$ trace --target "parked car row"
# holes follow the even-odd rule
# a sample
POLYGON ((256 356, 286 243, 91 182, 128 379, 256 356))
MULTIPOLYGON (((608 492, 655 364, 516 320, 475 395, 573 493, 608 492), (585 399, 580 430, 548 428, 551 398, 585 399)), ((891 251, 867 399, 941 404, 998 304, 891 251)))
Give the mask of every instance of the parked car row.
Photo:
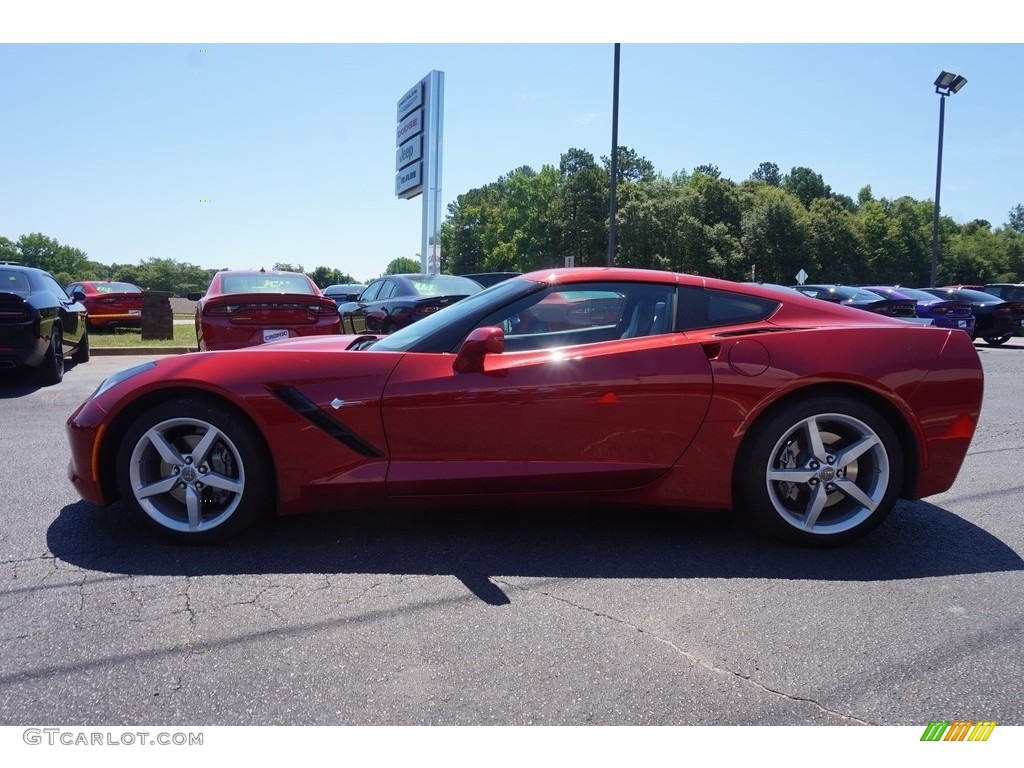
POLYGON ((940 327, 963 329, 972 339, 980 338, 993 347, 1004 344, 1013 336, 1024 336, 1024 284, 990 284, 976 287, 954 286, 935 288, 912 289, 899 286, 885 286, 875 285, 860 287, 833 285, 797 285, 790 288, 809 296, 911 321, 921 320, 940 327))
POLYGON ((361 333, 390 334, 484 289, 485 285, 491 285, 514 276, 519 273, 483 273, 471 276, 405 274, 384 276, 367 284, 335 284, 321 291, 309 277, 301 273, 263 270, 237 270, 216 273, 206 294, 191 293, 188 298, 197 301, 195 318, 197 341, 200 350, 233 349, 299 336, 361 333))

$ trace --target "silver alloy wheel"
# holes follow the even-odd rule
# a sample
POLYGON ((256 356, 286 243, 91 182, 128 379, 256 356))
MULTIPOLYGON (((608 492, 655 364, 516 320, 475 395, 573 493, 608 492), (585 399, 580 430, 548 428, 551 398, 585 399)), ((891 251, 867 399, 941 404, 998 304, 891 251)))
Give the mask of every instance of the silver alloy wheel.
POLYGON ((129 481, 132 494, 143 511, 159 525, 169 530, 184 533, 199 533, 216 528, 232 517, 241 502, 246 483, 245 470, 238 447, 220 428, 200 418, 179 417, 161 421, 144 432, 134 445, 129 462, 129 481))
POLYGON ((855 528, 872 516, 887 494, 890 484, 890 463, 885 444, 878 434, 865 422, 844 413, 821 413, 804 418, 785 431, 770 453, 765 478, 769 499, 781 519, 798 530, 813 535, 833 535, 855 528))

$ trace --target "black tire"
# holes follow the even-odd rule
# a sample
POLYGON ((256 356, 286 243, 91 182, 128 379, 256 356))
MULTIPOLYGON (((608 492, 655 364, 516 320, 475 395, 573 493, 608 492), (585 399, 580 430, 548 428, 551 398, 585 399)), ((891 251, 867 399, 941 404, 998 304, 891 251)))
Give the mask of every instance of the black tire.
POLYGON ((77 364, 89 362, 90 356, 90 342, 88 329, 85 327, 83 335, 78 347, 72 356, 72 360, 77 364))
POLYGON ((992 336, 984 337, 984 341, 991 346, 999 346, 1004 344, 1010 340, 1011 335, 1007 334, 1008 335, 998 336, 999 337, 992 336))
POLYGON ((166 537, 181 542, 208 543, 236 535, 255 521, 273 497, 272 468, 262 437, 252 425, 242 417, 203 401, 184 398, 166 402, 149 410, 136 420, 121 442, 116 461, 117 480, 122 499, 128 508, 166 537))
POLYGON ((59 325, 54 324, 51 330, 50 342, 39 369, 39 377, 44 385, 55 385, 62 381, 65 369, 65 363, 63 353, 63 339, 61 329, 59 325))
POLYGON ((847 543, 868 534, 888 516, 898 499, 903 482, 904 462, 901 445, 889 423, 876 411, 862 402, 844 397, 819 396, 794 404, 754 424, 735 468, 735 489, 740 508, 749 512, 766 531, 787 541, 810 546, 833 546, 847 543))

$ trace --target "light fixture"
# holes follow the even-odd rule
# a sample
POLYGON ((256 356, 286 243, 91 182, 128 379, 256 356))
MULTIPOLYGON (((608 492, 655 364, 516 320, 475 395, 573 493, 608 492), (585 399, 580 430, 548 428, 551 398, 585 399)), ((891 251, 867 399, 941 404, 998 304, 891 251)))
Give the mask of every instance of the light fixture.
POLYGON ((939 237, 940 198, 943 142, 945 97, 949 95, 955 94, 967 83, 967 79, 960 75, 942 70, 935 82, 935 92, 940 95, 940 105, 937 162, 933 226, 930 280, 930 287, 936 287, 939 237))

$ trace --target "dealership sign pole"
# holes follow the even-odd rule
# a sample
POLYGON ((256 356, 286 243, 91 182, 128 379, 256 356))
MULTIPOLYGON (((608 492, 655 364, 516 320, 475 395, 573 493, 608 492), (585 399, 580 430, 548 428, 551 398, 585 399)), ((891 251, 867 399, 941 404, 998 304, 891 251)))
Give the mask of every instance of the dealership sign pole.
POLYGON ((434 70, 401 97, 397 104, 395 195, 403 199, 411 199, 423 193, 423 219, 421 245, 421 270, 423 274, 437 274, 440 270, 440 209, 443 120, 444 73, 434 70))

